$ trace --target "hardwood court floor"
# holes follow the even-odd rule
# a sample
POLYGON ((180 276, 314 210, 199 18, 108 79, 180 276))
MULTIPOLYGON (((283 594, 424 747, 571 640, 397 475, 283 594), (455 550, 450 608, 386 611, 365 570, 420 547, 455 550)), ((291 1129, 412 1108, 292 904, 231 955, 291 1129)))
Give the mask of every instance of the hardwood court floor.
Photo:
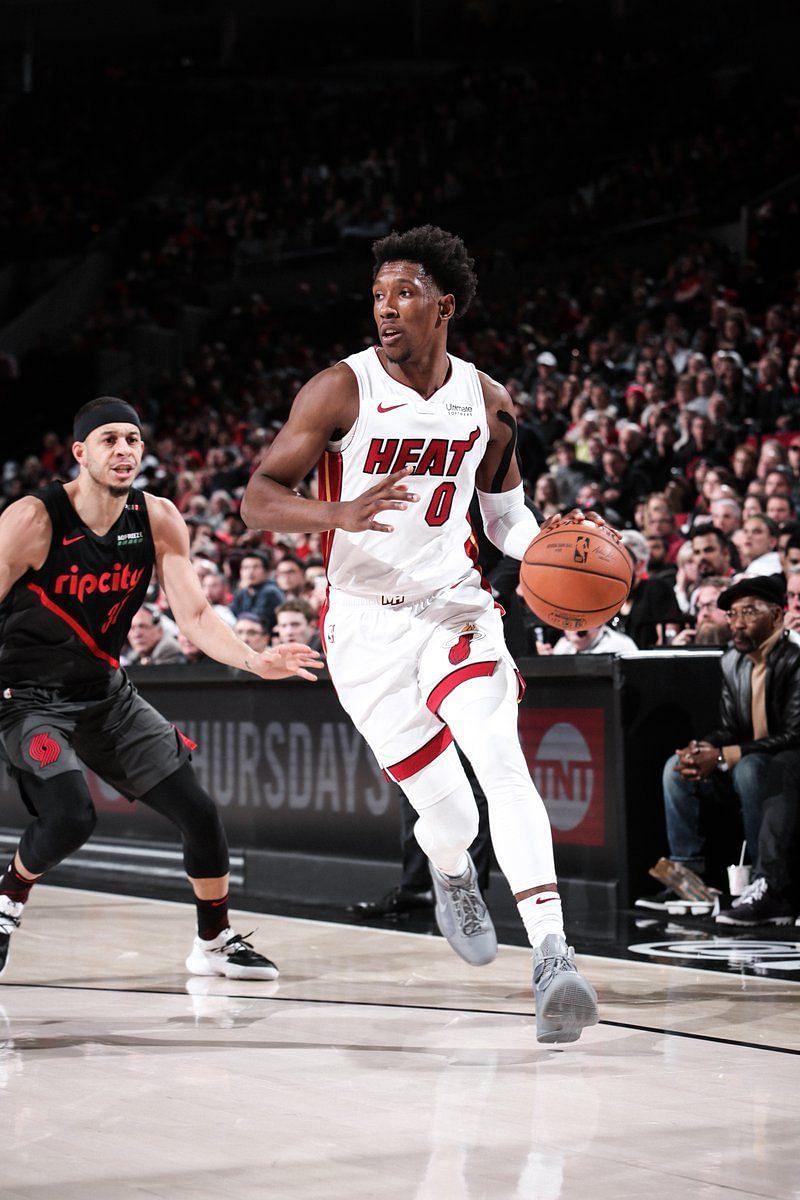
POLYGON ((263 984, 187 978, 183 965, 194 923, 188 906, 40 886, 30 904, 0 987, 0 1191, 1 1200, 112 1200, 151 1197, 173 1200, 550 1200, 747 1200, 751 1197, 800 1198, 800 985, 792 981, 717 974, 676 966, 594 957, 579 960, 601 995, 601 1022, 572 1046, 552 1050, 535 1043, 527 951, 504 946, 491 967, 470 970, 439 938, 253 914, 236 916, 240 932, 259 927, 254 941, 282 966, 280 981, 263 984))

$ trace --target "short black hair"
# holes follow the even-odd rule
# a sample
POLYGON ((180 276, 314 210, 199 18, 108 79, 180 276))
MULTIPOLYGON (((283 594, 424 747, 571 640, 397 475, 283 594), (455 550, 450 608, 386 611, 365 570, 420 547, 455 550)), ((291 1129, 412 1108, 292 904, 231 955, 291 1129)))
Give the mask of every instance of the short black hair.
POLYGON ((468 310, 477 289, 477 278, 474 268, 474 259, 470 257, 461 238, 433 225, 422 225, 401 233, 394 231, 387 236, 374 242, 372 247, 374 264, 373 282, 383 264, 389 262, 406 261, 420 264, 425 274, 430 277, 442 294, 451 294, 455 297, 456 315, 461 316, 468 310))
POLYGON ((692 530, 691 537, 692 542, 695 538, 711 536, 714 537, 718 544, 720 550, 731 550, 731 543, 722 530, 715 526, 707 523, 692 530))

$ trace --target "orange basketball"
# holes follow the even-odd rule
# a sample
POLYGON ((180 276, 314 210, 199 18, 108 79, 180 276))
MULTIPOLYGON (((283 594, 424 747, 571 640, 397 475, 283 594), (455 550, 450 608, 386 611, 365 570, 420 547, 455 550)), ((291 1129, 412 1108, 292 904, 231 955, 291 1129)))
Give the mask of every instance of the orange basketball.
POLYGON ((522 592, 529 607, 546 624, 568 630, 577 630, 601 625, 616 614, 629 594, 633 578, 633 567, 630 555, 615 533, 589 522, 571 522, 554 529, 542 532, 535 537, 526 551, 520 570, 522 592))

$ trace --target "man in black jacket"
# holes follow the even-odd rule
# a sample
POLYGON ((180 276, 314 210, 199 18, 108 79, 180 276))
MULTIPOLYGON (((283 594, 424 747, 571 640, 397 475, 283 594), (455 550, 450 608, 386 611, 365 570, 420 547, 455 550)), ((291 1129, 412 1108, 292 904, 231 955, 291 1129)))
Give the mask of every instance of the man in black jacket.
POLYGON ((719 914, 720 923, 753 924, 789 924, 795 915, 791 890, 792 841, 797 832, 798 786, 800 782, 800 649, 783 630, 784 587, 781 576, 745 578, 722 593, 717 604, 729 613, 733 646, 722 658, 722 691, 718 729, 677 751, 665 764, 663 780, 668 837, 672 861, 702 875, 705 869, 705 840, 701 832, 702 802, 713 797, 737 799, 741 806, 746 842, 756 881, 735 906, 719 914))

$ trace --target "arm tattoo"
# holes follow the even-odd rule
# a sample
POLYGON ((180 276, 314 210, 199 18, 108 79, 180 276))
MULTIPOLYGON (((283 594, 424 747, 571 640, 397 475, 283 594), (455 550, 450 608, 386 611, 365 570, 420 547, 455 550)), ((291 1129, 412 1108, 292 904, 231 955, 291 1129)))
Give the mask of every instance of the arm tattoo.
POLYGON ((502 486, 508 472, 512 457, 515 453, 517 441, 517 426, 513 416, 506 411, 500 410, 496 415, 498 420, 508 427, 510 432, 510 437, 502 456, 500 463, 491 484, 490 492, 498 493, 502 490, 502 486))

